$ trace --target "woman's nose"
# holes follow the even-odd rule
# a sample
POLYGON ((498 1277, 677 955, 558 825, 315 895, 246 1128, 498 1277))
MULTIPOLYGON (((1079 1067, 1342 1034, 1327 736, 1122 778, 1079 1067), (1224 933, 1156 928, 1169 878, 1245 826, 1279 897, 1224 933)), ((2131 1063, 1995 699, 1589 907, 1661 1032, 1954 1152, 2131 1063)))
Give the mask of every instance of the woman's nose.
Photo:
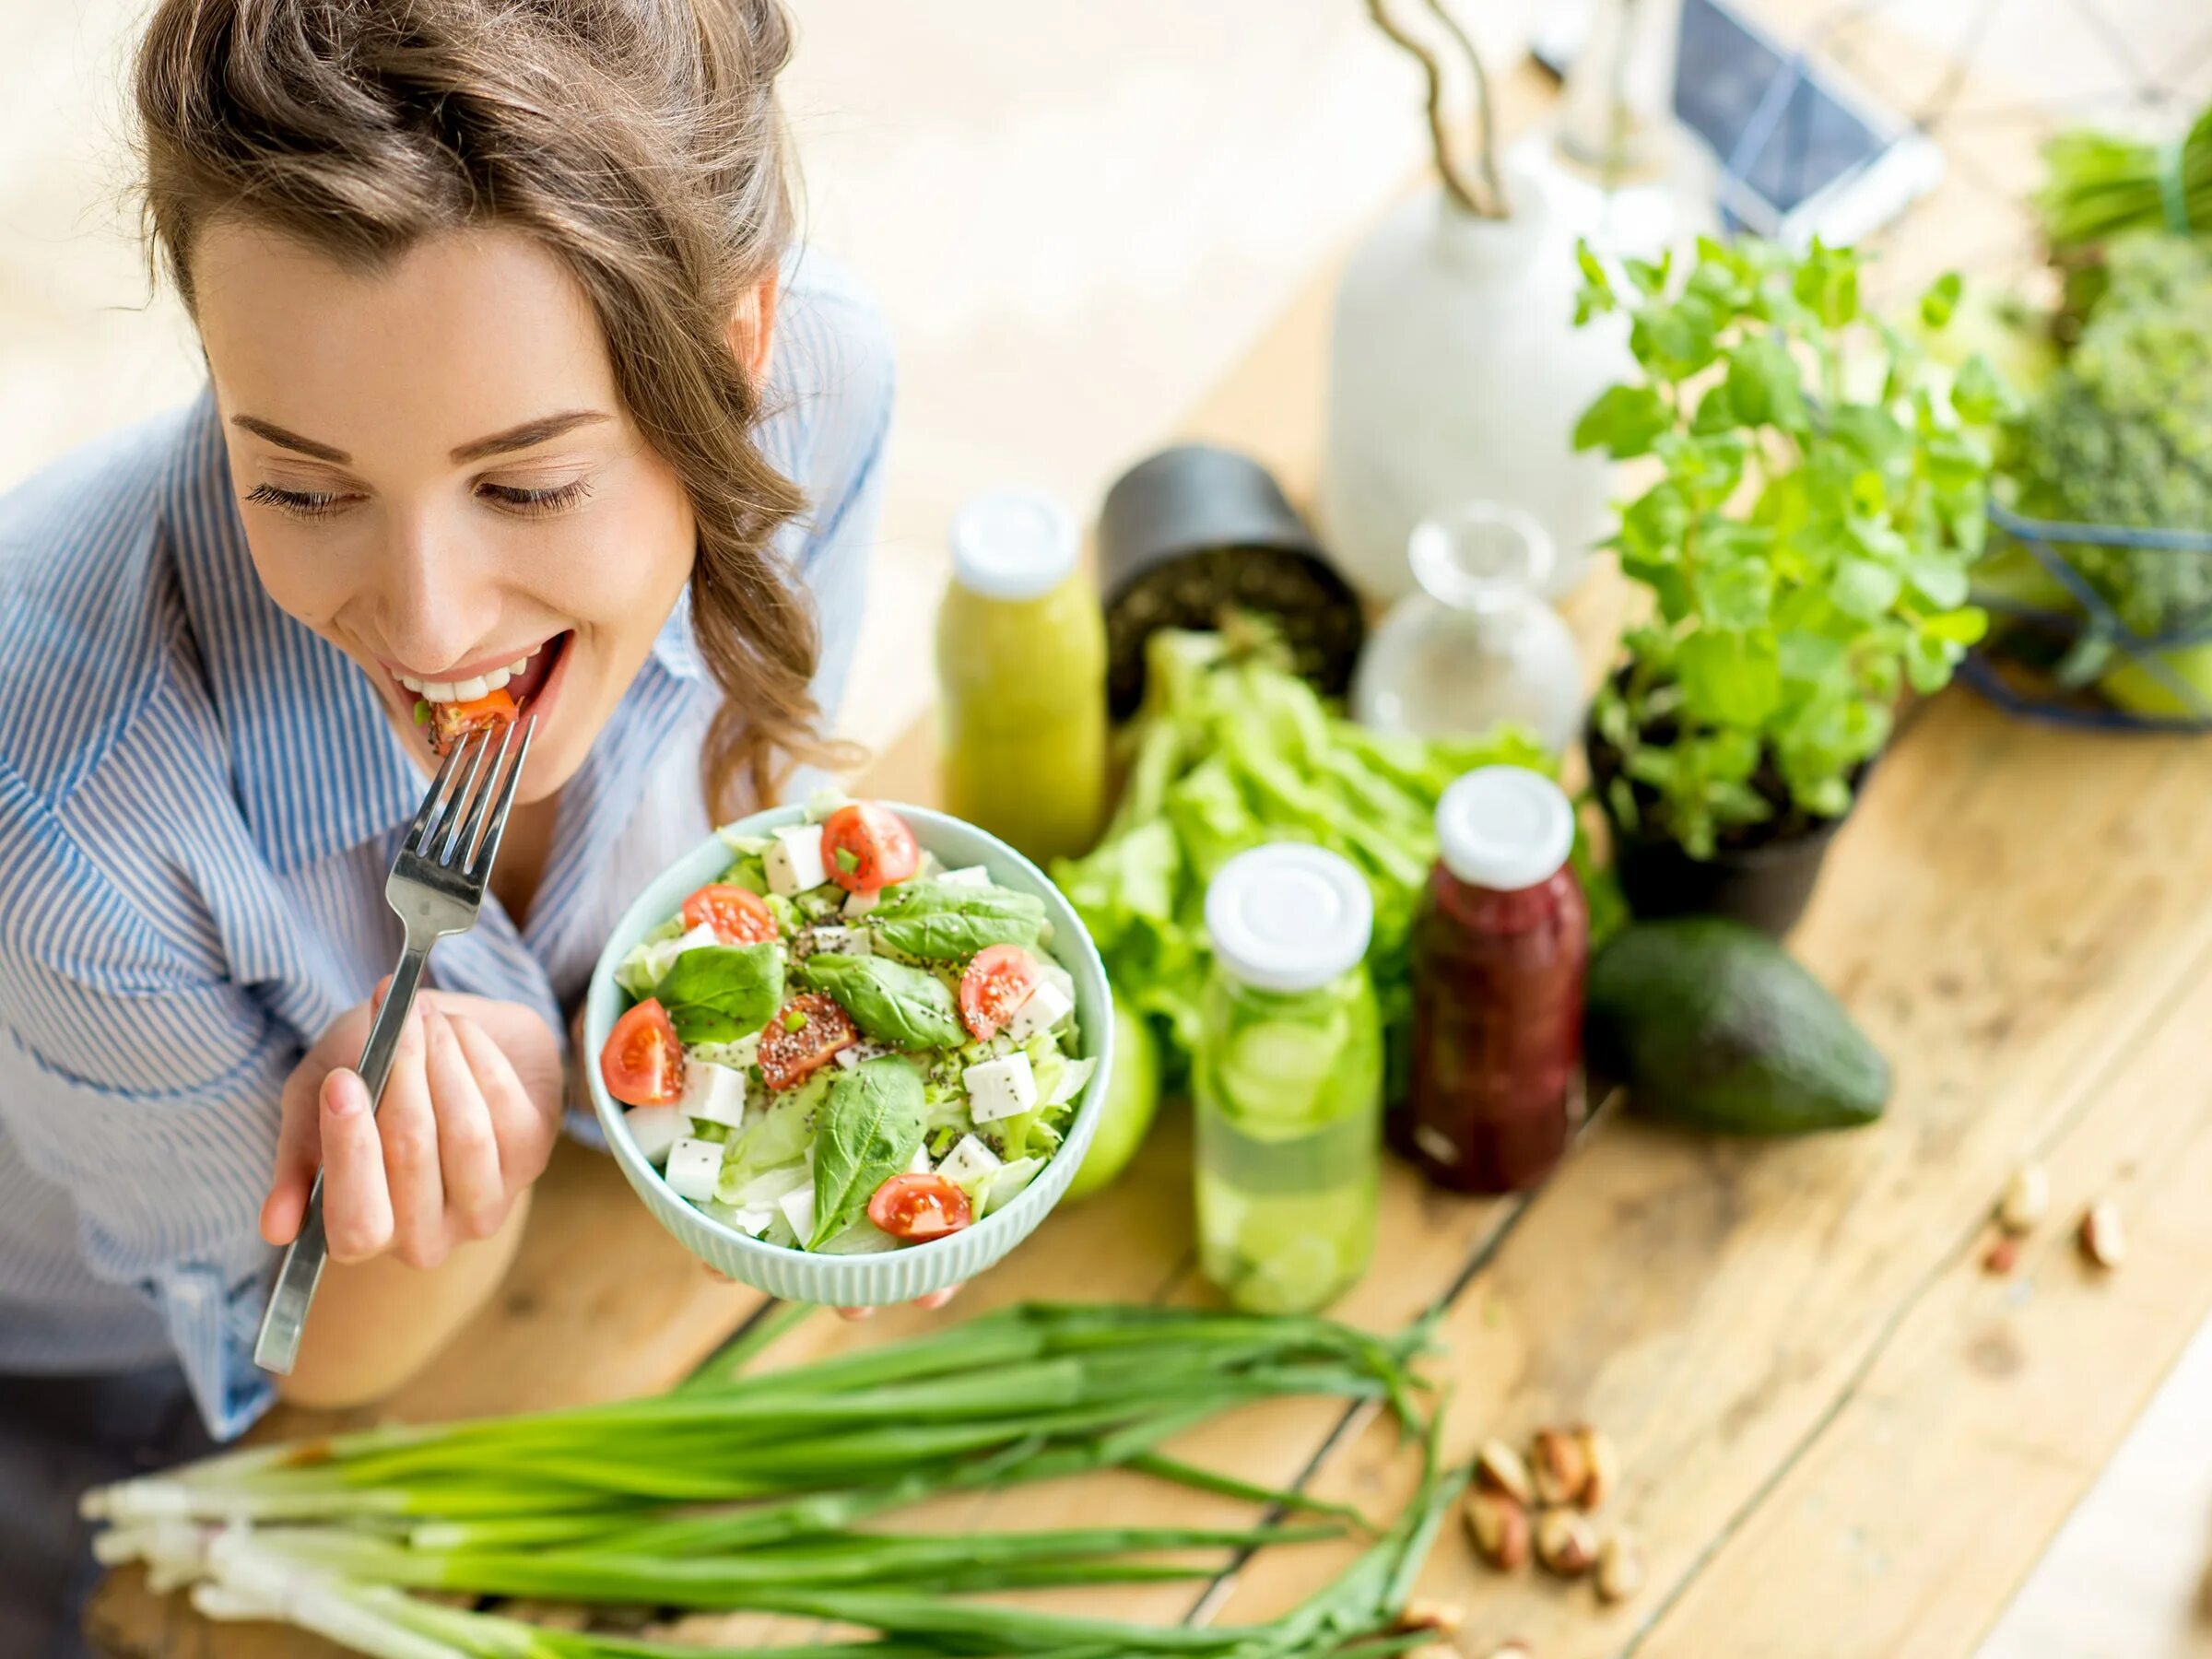
POLYGON ((407 667, 429 675, 463 662, 488 632, 488 600, 480 594, 465 547, 433 534, 429 526, 416 524, 397 526, 384 559, 380 598, 382 629, 389 651, 407 667))

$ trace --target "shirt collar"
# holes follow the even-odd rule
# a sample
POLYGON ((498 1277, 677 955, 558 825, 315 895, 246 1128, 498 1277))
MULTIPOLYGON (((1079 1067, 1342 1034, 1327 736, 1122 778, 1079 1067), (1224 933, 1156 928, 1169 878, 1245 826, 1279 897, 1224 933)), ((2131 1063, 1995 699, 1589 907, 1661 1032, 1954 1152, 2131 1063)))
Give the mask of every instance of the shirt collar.
POLYGON ((267 594, 252 563, 233 495, 216 403, 208 387, 189 413, 171 484, 166 520, 182 598, 218 718, 226 731, 236 794, 251 831, 274 867, 286 871, 361 844, 406 822, 428 785, 361 669, 343 653, 280 609, 267 594))

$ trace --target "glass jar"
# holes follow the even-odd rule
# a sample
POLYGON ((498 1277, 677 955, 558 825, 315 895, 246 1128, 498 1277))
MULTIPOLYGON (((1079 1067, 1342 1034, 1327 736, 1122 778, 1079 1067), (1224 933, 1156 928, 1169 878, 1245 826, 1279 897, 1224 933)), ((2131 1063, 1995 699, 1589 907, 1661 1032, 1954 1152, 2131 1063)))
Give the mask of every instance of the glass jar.
POLYGON ((1056 500, 1036 492, 1006 488, 988 493, 969 503, 956 518, 952 533, 953 582, 939 614, 936 655, 940 686, 941 778, 946 810, 994 833, 1036 862, 1088 852, 1102 822, 1107 777, 1104 622, 1096 594, 1078 569, 1079 539, 1073 519, 1056 500))
POLYGON ((1194 1082, 1197 1228, 1202 1271, 1240 1308, 1265 1313, 1311 1312, 1327 1305, 1363 1275, 1373 1251, 1377 1219, 1383 1067, 1381 1019, 1364 959, 1371 931, 1371 899, 1362 877, 1344 859, 1314 846, 1276 845, 1246 852, 1223 865, 1207 890, 1206 910, 1215 964, 1205 994, 1194 1082))
POLYGON ((1471 502, 1434 514, 1414 529, 1406 557, 1421 591, 1395 605, 1366 644, 1353 685, 1352 710, 1361 723, 1381 731, 1423 735, 1479 735, 1502 721, 1521 725, 1555 753, 1562 751, 1580 731, 1584 709, 1583 668, 1573 634, 1541 594, 1554 556, 1552 540, 1539 523, 1520 510, 1488 502, 1471 502))
POLYGON ((1496 1193, 1532 1186, 1549 1173, 1566 1151, 1579 1112, 1582 1018, 1588 941, 1588 908, 1568 860, 1574 836, 1573 808, 1555 783, 1522 767, 1496 766, 1473 771, 1449 787, 1436 809, 1440 853, 1413 927, 1410 965, 1414 1002, 1411 1077, 1407 1098, 1392 1116, 1392 1137, 1434 1181, 1459 1191, 1496 1193))

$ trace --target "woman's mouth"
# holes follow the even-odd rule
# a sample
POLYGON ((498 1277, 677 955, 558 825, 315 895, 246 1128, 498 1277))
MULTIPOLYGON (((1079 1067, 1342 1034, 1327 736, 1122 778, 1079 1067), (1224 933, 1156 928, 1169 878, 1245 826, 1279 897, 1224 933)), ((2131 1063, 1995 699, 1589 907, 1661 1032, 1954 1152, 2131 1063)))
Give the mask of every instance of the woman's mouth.
POLYGON ((518 709, 524 708, 546 686, 571 635, 565 630, 508 662, 479 669, 468 677, 440 680, 419 679, 396 670, 390 671, 395 683, 411 696, 433 706, 475 702, 502 688, 518 709))

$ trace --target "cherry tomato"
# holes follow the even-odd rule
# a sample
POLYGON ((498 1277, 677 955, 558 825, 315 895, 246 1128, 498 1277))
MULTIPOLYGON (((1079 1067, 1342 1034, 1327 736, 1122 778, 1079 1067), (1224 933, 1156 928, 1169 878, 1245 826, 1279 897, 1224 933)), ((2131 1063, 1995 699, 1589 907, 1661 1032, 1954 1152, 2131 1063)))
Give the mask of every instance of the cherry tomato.
POLYGON ((855 802, 838 810, 822 826, 822 859, 830 879, 848 892, 866 892, 912 878, 919 866, 919 849, 911 830, 894 812, 874 802, 855 802))
POLYGON ((901 1240, 920 1241, 943 1236, 971 1226, 974 1217, 966 1194, 950 1180, 934 1173, 907 1173, 891 1177, 880 1184, 870 1198, 867 1210, 869 1219, 881 1230, 901 1240))
POLYGON ((1000 945, 986 948, 975 957, 962 976, 959 996, 963 1020, 971 1036, 980 1042, 996 1035, 1041 982, 1041 967, 1029 952, 1017 946, 1000 945))
POLYGON ((756 1058, 767 1087, 777 1091, 794 1088, 831 1061, 837 1053, 859 1041, 858 1032, 844 1010, 825 993, 806 993, 796 997, 772 1017, 763 1031, 756 1058))
POLYGON ((431 746, 442 756, 466 733, 484 727, 496 727, 511 724, 518 717, 518 707, 503 687, 488 692, 485 697, 464 702, 429 702, 431 746))
POLYGON ((648 998, 630 1008, 617 1020, 600 1056, 602 1077, 609 1094, 629 1106, 674 1104, 683 1094, 683 1051, 668 1015, 658 1000, 648 998))
POLYGON ((686 929, 710 925, 720 942, 730 946, 773 941, 780 932, 773 914, 760 895, 732 884, 709 884, 693 892, 683 903, 681 914, 686 929))

